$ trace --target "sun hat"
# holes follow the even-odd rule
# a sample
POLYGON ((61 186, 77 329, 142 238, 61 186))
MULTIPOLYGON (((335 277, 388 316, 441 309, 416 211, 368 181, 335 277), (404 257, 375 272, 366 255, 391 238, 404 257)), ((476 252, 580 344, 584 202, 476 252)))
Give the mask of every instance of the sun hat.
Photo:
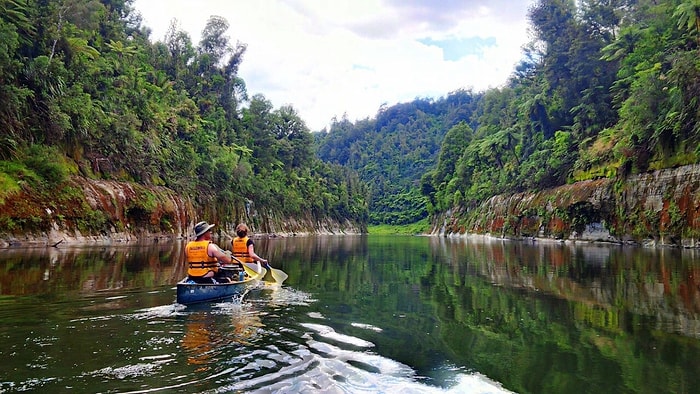
POLYGON ((202 221, 197 223, 194 227, 195 237, 199 237, 204 234, 216 225, 214 224, 209 225, 206 221, 202 221))

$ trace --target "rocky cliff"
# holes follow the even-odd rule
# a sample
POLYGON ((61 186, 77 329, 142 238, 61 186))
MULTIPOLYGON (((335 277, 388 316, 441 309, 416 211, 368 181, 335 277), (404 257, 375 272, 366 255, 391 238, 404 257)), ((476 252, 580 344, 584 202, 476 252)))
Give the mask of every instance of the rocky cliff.
POLYGON ((630 176, 626 178, 604 179, 585 181, 537 192, 495 196, 474 209, 455 209, 439 217, 433 227, 433 234, 445 235, 482 234, 508 238, 532 237, 579 241, 597 241, 692 247, 700 247, 700 164, 630 176))
POLYGON ((165 187, 140 185, 136 183, 91 179, 75 176, 59 186, 38 190, 26 187, 19 192, 0 202, 0 247, 17 246, 44 246, 62 243, 105 243, 166 240, 191 237, 194 224, 200 220, 206 220, 217 224, 216 230, 221 238, 233 233, 233 229, 238 222, 245 220, 256 234, 279 235, 310 234, 357 233, 361 230, 358 225, 348 222, 338 222, 330 219, 316 220, 305 218, 289 219, 267 210, 257 209, 252 202, 224 211, 215 206, 198 207, 190 200, 165 187))

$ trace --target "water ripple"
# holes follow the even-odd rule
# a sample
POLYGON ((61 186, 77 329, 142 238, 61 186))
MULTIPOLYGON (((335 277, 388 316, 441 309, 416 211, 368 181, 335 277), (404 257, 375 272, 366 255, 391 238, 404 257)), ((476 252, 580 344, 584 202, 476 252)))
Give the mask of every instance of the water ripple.
POLYGON ((375 345, 373 343, 354 337, 342 334, 337 333, 333 328, 323 325, 307 323, 302 323, 301 326, 310 329, 314 331, 318 334, 326 339, 334 341, 341 342, 355 346, 360 347, 372 347, 375 345))

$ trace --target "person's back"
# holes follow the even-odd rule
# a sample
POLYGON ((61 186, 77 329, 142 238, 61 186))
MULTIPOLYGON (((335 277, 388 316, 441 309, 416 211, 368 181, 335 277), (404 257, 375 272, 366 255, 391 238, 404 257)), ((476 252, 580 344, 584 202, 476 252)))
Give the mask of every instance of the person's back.
POLYGON ((232 250, 233 256, 239 260, 244 263, 250 263, 254 262, 248 251, 248 242, 250 241, 249 237, 245 236, 242 237, 238 236, 232 240, 232 250))
POLYGON ((232 252, 234 257, 235 257, 244 263, 252 263, 259 260, 263 265, 267 265, 267 260, 262 258, 255 253, 254 246, 254 242, 248 235, 249 230, 246 224, 240 223, 235 229, 237 237, 232 240, 232 252))
POLYGON ((196 240, 188 242, 185 249, 186 262, 188 266, 188 278, 197 283, 211 283, 230 282, 225 271, 220 269, 219 261, 223 261, 230 264, 232 260, 230 256, 226 255, 220 248, 211 241, 211 230, 215 225, 213 224, 209 225, 205 220, 196 224, 194 228, 195 236, 196 240))
POLYGON ((211 241, 200 239, 192 241, 188 242, 185 248, 186 260, 188 267, 187 273, 190 278, 196 281, 200 278, 210 278, 214 276, 209 274, 210 272, 217 273, 219 264, 217 258, 208 255, 208 248, 211 241))

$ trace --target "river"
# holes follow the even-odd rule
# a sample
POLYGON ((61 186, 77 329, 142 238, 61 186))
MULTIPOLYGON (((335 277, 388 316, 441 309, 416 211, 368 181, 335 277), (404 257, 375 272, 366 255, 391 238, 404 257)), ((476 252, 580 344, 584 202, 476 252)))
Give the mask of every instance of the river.
POLYGON ((700 254, 698 250, 652 249, 628 246, 505 241, 501 240, 370 235, 256 239, 256 251, 290 276, 284 284, 258 283, 243 298, 186 307, 175 302, 174 284, 184 276, 183 243, 69 247, 0 250, 0 392, 95 393, 218 393, 222 392, 301 393, 695 393, 700 387, 700 254))

